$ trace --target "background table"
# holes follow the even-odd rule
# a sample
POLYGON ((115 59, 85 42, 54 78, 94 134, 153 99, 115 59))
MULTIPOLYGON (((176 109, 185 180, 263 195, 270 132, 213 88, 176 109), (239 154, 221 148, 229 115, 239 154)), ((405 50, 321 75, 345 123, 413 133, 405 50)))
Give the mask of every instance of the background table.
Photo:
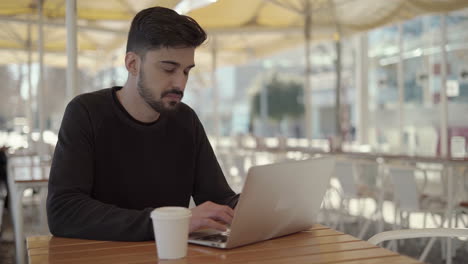
POLYGON ((321 225, 316 225, 309 230, 294 234, 233 249, 225 250, 193 245, 189 245, 187 257, 183 259, 168 261, 162 261, 158 260, 154 241, 142 242, 116 242, 74 239, 46 236, 27 237, 27 245, 30 264, 51 263, 78 263, 82 264, 91 263, 95 264, 104 263, 173 263, 177 264, 194 263, 290 263, 332 263, 361 264, 396 263, 406 264, 421 263, 416 260, 410 258, 373 245, 349 235, 339 232, 321 225))

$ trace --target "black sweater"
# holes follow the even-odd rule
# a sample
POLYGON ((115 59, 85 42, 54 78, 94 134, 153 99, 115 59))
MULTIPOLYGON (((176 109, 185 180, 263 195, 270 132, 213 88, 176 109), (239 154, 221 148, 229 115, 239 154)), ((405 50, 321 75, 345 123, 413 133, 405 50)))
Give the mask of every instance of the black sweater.
POLYGON ((152 123, 143 123, 132 118, 119 102, 115 92, 122 87, 116 87, 78 96, 68 104, 62 122, 51 168, 47 204, 47 212, 50 231, 53 235, 67 237, 102 240, 134 241, 151 240, 155 238, 149 213, 155 208, 163 206, 181 206, 188 207, 191 195, 197 204, 209 201, 234 207, 238 198, 228 185, 201 124, 197 116, 191 108, 182 103, 176 112, 169 114, 161 114, 158 120, 152 123))

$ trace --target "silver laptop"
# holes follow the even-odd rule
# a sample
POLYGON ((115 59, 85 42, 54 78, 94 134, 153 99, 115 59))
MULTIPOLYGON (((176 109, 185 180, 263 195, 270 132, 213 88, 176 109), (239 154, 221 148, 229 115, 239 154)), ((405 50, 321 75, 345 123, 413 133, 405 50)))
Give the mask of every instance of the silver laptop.
POLYGON ((211 229, 192 233, 189 238, 190 243, 220 248, 231 248, 253 243, 297 232, 308 229, 314 224, 322 202, 323 197, 329 184, 331 174, 334 168, 334 159, 329 157, 323 157, 306 160, 250 167, 240 199, 236 207, 234 217, 230 229, 226 232, 222 232, 211 229))

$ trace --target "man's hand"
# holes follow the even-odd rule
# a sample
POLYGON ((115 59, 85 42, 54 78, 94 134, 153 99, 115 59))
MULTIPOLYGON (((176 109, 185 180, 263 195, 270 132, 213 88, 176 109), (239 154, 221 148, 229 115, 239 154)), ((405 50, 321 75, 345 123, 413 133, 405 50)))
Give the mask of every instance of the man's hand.
POLYGON ((211 228, 216 229, 222 231, 226 231, 228 224, 231 224, 234 214, 234 210, 228 206, 216 204, 208 201, 196 207, 191 209, 192 215, 190 222, 189 232, 193 232, 200 229, 205 228, 211 228))

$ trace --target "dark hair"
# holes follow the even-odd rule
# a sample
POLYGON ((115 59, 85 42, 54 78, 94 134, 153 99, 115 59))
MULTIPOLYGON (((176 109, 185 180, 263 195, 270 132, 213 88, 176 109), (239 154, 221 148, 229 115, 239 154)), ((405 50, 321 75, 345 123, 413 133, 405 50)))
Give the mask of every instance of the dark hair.
POLYGON ((163 47, 198 47, 206 40, 207 36, 205 32, 197 22, 190 17, 184 15, 180 15, 174 10, 162 7, 151 7, 141 11, 134 17, 129 31, 127 43, 126 52, 132 51, 142 56, 149 50, 156 49, 163 47))

